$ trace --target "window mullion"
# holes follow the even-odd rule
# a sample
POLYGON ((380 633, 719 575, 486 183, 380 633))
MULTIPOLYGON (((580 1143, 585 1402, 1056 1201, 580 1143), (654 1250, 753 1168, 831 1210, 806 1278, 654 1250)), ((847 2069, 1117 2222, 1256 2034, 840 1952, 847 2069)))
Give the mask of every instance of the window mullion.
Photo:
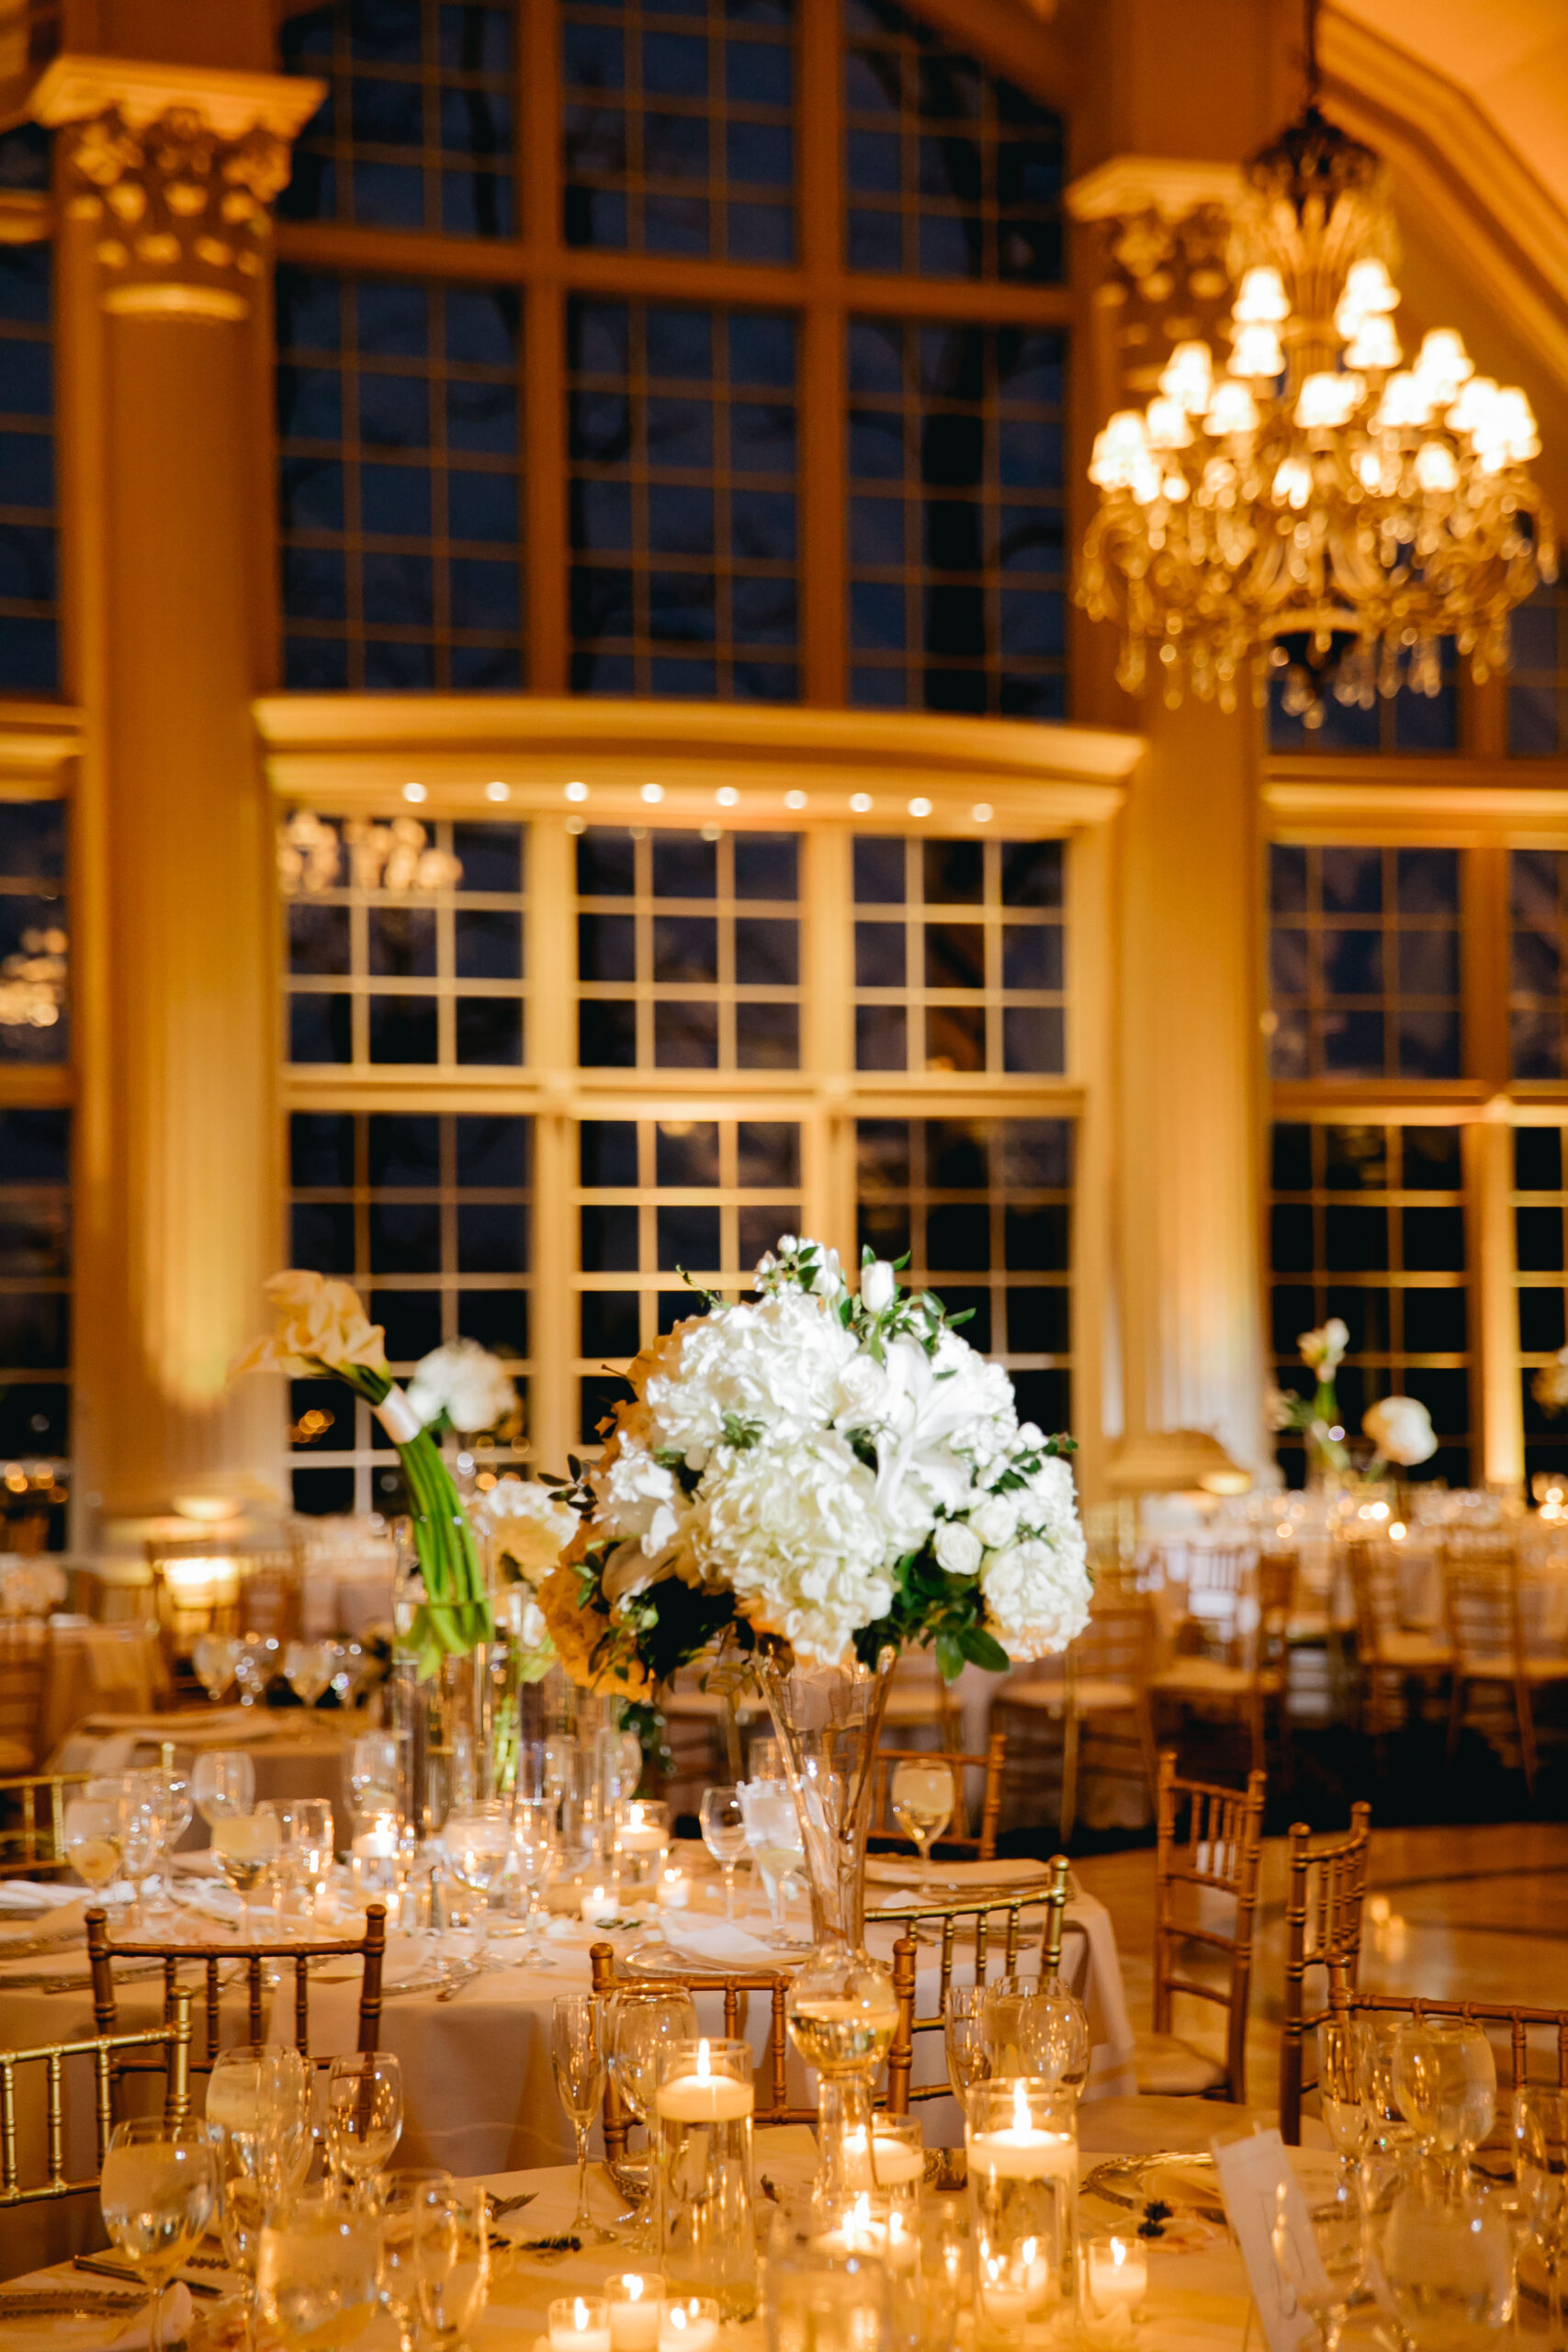
POLYGON ((1489 1482, 1517 1483, 1524 1475, 1524 1433, 1519 1358, 1514 1218, 1512 1206, 1514 1136, 1511 1125, 1480 1120, 1468 1126, 1463 1140, 1472 1305, 1475 1327, 1472 1334, 1472 1424, 1482 1435, 1483 1475, 1489 1482))
POLYGON ((803 586, 802 635, 804 699, 817 706, 840 706, 845 701, 843 388, 844 382, 844 312, 842 298, 841 62, 839 0, 801 0, 799 65, 798 218, 806 293, 800 383, 803 586))

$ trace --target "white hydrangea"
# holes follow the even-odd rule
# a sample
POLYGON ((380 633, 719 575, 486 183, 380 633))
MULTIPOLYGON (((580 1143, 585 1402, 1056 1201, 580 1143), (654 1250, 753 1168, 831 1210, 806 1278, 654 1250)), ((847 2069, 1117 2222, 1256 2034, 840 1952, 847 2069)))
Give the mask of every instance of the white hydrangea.
POLYGON ((685 1500, 672 1471, 641 1445, 626 1442, 623 1436, 610 1443, 593 1482, 596 1498, 593 1524, 636 1543, 649 1558, 662 1552, 676 1537, 685 1500))
POLYGON ((699 1471, 723 1439, 728 1416, 778 1431, 804 1432, 826 1427, 838 1409, 840 1374, 857 1351, 857 1341, 814 1295, 781 1287, 753 1305, 727 1307, 682 1323, 650 1357, 643 1391, 653 1445, 677 1451, 689 1467, 699 1471))
POLYGON ((1061 1651, 1088 1623, 1091 1588, 1083 1535, 1076 1521, 1051 1539, 1030 1535, 986 1555, 978 1574, 989 1626, 1011 1659, 1020 1663, 1061 1651))
POLYGON ((408 1398, 424 1426, 431 1427, 444 1412, 453 1430, 467 1435, 501 1427, 516 1413, 518 1401, 513 1379, 499 1358, 472 1340, 457 1338, 431 1351, 418 1364, 407 1386, 408 1398))
POLYGON ((875 1478, 838 1433, 822 1429, 807 1436, 775 1431, 763 1442, 745 1448, 723 1448, 715 1455, 700 1487, 692 1528, 694 1562, 728 1582, 753 1626, 785 1637, 803 1661, 830 1663, 840 1659, 856 1632, 886 1614, 892 1603, 893 1587, 885 1568, 888 1547, 886 1527, 876 1507, 875 1478))

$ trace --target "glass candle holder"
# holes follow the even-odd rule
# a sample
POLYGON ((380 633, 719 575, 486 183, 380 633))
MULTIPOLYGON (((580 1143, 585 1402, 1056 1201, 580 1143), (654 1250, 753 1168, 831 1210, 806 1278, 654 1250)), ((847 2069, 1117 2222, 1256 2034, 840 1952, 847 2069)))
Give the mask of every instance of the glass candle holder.
POLYGON ((750 2045, 738 2038, 673 2041, 666 2052, 651 2119, 660 2267, 671 2295, 714 2296, 726 2320, 750 2318, 757 2305, 752 2211, 752 2054, 750 2045))
POLYGON ((659 1886, 668 1858, 670 1833, 670 1806, 666 1801, 635 1798, 622 1801, 616 1810, 615 1846, 622 1894, 645 1897, 659 1886))
POLYGON ((1084 2323, 1116 2323, 1119 2313, 1134 2324, 1141 2315, 1147 2290, 1147 2256, 1145 2244, 1134 2233, 1093 2236, 1083 2241, 1079 2249, 1080 2310, 1084 2323))
POLYGON ((976 2310, 982 2338, 998 2341, 1016 2336, 1027 2324, 1050 2324, 1075 2312, 1077 2294, 1076 2229, 1077 2156, 1075 2103, 1059 2086, 1036 2078, 1018 2076, 975 2084, 968 2094, 965 2141, 977 2290, 976 2310))
POLYGON ((604 2285, 608 2314, 611 2352, 657 2352, 666 2283, 660 2273, 632 2271, 607 2277, 604 2285))
POLYGON ((880 2113, 873 2115, 871 2131, 853 2130, 845 2140, 845 2161, 855 2186, 898 2206, 908 2215, 915 2211, 925 2170, 925 2154, 920 2123, 915 2119, 880 2113))
POLYGON ((554 2299, 548 2306, 547 2329, 551 2352, 609 2352, 612 2342, 608 2302, 604 2296, 575 2296, 554 2299))
POLYGON ((897 2273, 886 2261, 886 2223, 864 2193, 839 2212, 822 2197, 813 2195, 780 2207, 773 2217, 766 2269, 765 2314, 768 2352, 867 2352, 867 2347, 908 2342, 908 2332, 896 2327, 894 2314, 897 2273))
POLYGON ((661 2308, 657 2352, 711 2352, 718 2335, 721 2319, 720 2301, 711 2296, 691 2295, 666 2299, 661 2308))

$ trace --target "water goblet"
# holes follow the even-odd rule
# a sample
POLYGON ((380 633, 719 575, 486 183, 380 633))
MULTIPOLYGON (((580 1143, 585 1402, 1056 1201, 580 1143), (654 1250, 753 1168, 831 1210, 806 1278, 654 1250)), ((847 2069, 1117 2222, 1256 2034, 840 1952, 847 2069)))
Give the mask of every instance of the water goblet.
POLYGON ((332 1804, 326 1799, 299 1799, 292 1803, 292 1841, 295 1868, 304 1888, 309 1914, 313 1920, 317 1913, 321 1895, 332 1871, 334 1855, 335 1825, 332 1804))
POLYGON ((378 2189, 377 2207, 381 2224, 382 2256, 380 2288, 382 2301, 399 2328, 400 2352, 413 2352, 419 2327, 419 2271, 416 2255, 416 2225, 420 2213, 433 2202, 439 2202, 453 2187, 452 2175, 441 2169, 400 2169, 384 2175, 378 2189))
POLYGON ((614 2242, 614 2233, 594 2223, 589 2211, 587 2190, 589 2136, 604 2095, 607 2058, 604 2015, 597 1999, 591 1994, 557 1995, 552 2007, 551 2056, 558 2094, 575 2132, 578 2170, 577 2207, 570 2229, 586 2244, 601 2245, 614 2242))
POLYGON ((83 1883, 96 1893, 111 1885, 120 1863, 118 1804, 111 1798, 83 1796, 69 1798, 64 1810, 64 1850, 66 1859, 83 1883))
POLYGON ((942 1759, 901 1761, 893 1771, 890 1791, 891 1808, 899 1827, 918 1848, 921 1891, 929 1891, 931 1871, 930 1848, 951 1822, 956 1798, 952 1765, 942 1759))
POLYGON ((159 1791, 158 1810, 162 1825, 159 1856, 158 1900, 172 1906, 175 1899, 170 1876, 173 1854, 190 1825, 195 1812, 191 1782, 191 1759, 188 1753, 165 1744, 160 1764, 150 1774, 159 1791))
POLYGON ((1528 2084, 1515 2094, 1513 2120, 1515 2177, 1526 2222, 1539 2247, 1547 2278, 1549 2306, 1549 2346, 1554 2352, 1562 2345, 1561 2267, 1568 2244, 1568 2092, 1528 2084))
MULTIPOLYGON (((696 2039, 699 2030, 694 2005, 683 1995, 633 1987, 615 1993, 609 2003, 606 2056, 609 2073, 622 2103, 634 2120, 647 2127, 660 2081, 665 2050, 677 2041, 696 2039)), ((651 2165, 650 2162, 637 2211, 619 2216, 622 2223, 637 2220, 640 2232, 652 2233, 651 2165)))
POLYGON ((137 2119, 118 2123, 111 2134, 103 2165, 100 2197, 105 2223, 112 2242, 134 2267, 152 2296, 151 2352, 162 2352, 162 2293, 176 2271, 200 2244, 218 2200, 217 2154, 207 2125, 187 2120, 174 2124, 160 2119, 137 2119))
POLYGON ((1515 2308, 1515 2251, 1503 2200, 1464 2176, 1450 2183, 1428 2165, 1417 2165, 1392 2194, 1376 2233, 1376 2252, 1399 2328, 1418 2352, 1493 2352, 1506 2332, 1515 2308))
POLYGON ((1366 2275, 1369 2230, 1357 2180, 1342 2170, 1333 2184, 1305 2199, 1299 2205, 1281 2183, 1271 2231, 1272 2249, 1283 2280, 1293 2291, 1298 2304, 1313 2319, 1325 2352, 1335 2352, 1350 2305, 1366 2275))
POLYGON ((354 1739, 349 1753, 348 1781, 355 1809, 359 1813, 395 1812, 400 1810, 400 1768, 399 1743, 394 1734, 378 1732, 360 1735, 354 1739))
POLYGON ((127 1923, 134 1926, 140 1920, 144 1885, 155 1868, 164 1837, 164 1820, 159 1809, 162 1794, 154 1773, 136 1771, 120 1775, 117 1804, 120 1868, 133 1888, 127 1923))
POLYGON ((712 1859, 720 1865, 724 1879, 726 1919, 734 1921, 734 1872, 747 1848, 747 1827, 739 1792, 734 1784, 720 1784, 705 1788, 700 1805, 699 1820, 704 1843, 712 1859))
POLYGON ((249 1709, 265 1701, 265 1693, 276 1669, 279 1645, 275 1637, 253 1633, 243 1637, 234 1665, 234 1678, 240 1687, 242 1706, 249 1709))
POLYGON ((950 1985, 944 2024, 944 2038, 950 2081, 961 2102, 973 2084, 988 2079, 991 2073, 991 2047, 986 2008, 986 1985, 950 1985))
POLYGON ((327 2143, 330 2165, 334 2175, 348 2184, 352 2195, 362 2195, 372 2177, 387 2164, 400 2137, 403 2116, 401 2068, 396 2056, 387 2051, 342 2054, 330 2063, 327 2097, 327 2143))
POLYGON ((798 1814, 786 1782, 780 1779, 739 1784, 750 1852, 761 1876, 774 1926, 771 1940, 780 1951, 802 1949, 804 1939, 791 1931, 786 1921, 786 1904, 804 1867, 804 1846, 798 1814))
POLYGON ((203 1633, 193 1641, 191 1655, 194 1670, 211 1701, 217 1702, 235 1679, 235 1666, 243 1645, 238 1636, 213 1633, 203 1633))
POLYGON ((1022 2073, 1057 2083, 1075 2095, 1081 2092, 1088 2075, 1091 2046, 1088 2016, 1081 2003, 1058 1976, 1039 1979, 1023 2001, 1018 2018, 1017 2044, 1022 2073))
POLYGON ((459 2351, 484 2312, 489 2294, 489 2199, 483 2187, 454 2184, 425 2198, 414 2215, 414 2266, 418 2285, 419 2317, 426 2343, 459 2351))
POLYGON ((345 2345, 367 2327, 378 2302, 381 2231, 374 2213, 350 2209, 335 2198, 299 2196, 270 2213, 260 2233, 256 2254, 256 2311, 264 2326, 273 2332, 288 2352, 316 2352, 345 2345))
POLYGON ((247 1896, 269 1874, 280 1839, 279 1826, 274 1815, 260 1813, 222 1817, 211 1826, 211 1850, 226 1880, 241 1899, 241 1927, 248 1937, 254 1928, 247 1896))
POLYGON ((489 1965, 490 1892, 501 1881, 513 1853, 513 1826, 504 1804, 490 1800, 449 1814, 442 1833, 442 1848, 459 1883, 475 1897, 471 1917, 474 1937, 473 1965, 480 1970, 489 1965))
POLYGON ((243 1750, 212 1750, 197 1757, 191 1779, 191 1792, 197 1811, 211 1829, 220 1820, 251 1813, 255 1801, 254 1760, 243 1750))
POLYGON ((1392 2077, 1396 2102, 1425 2150, 1435 2157, 1452 2183, 1464 2177, 1471 2153, 1485 2136, 1495 2120, 1496 2102, 1495 2060, 1482 2027, 1460 2018, 1425 2016, 1402 2025, 1394 2041, 1392 2077))
POLYGON ((333 1645, 323 1642, 290 1640, 283 1653, 283 1671, 291 1688, 306 1708, 311 1708, 329 1686, 333 1669, 333 1645))

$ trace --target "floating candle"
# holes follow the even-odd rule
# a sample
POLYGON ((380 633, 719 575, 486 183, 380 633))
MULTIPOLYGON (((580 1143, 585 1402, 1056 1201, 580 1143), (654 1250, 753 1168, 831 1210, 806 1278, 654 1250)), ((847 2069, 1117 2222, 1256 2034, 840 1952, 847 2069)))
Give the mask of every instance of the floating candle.
POLYGON ((990 2131, 966 2132, 969 2165, 999 2177, 1044 2178, 1054 2175, 1075 2179, 1078 2162, 1075 2134, 1049 2130, 1031 2122, 1028 2093, 1023 2082, 1019 2080, 1014 2088, 1013 2120, 1010 2125, 990 2131))
POLYGON ((616 1891, 599 1885, 581 1897, 581 1914, 583 1923, 592 1926, 599 1926, 617 1917, 619 1912, 619 1899, 616 1891))
POLYGON ((682 2122, 731 2122, 753 2113, 754 2095, 751 2084, 727 2075, 711 2072, 707 2041, 698 2041, 697 2063, 694 2073, 676 2076, 661 2085, 656 2095, 656 2112, 661 2120, 682 2122))

